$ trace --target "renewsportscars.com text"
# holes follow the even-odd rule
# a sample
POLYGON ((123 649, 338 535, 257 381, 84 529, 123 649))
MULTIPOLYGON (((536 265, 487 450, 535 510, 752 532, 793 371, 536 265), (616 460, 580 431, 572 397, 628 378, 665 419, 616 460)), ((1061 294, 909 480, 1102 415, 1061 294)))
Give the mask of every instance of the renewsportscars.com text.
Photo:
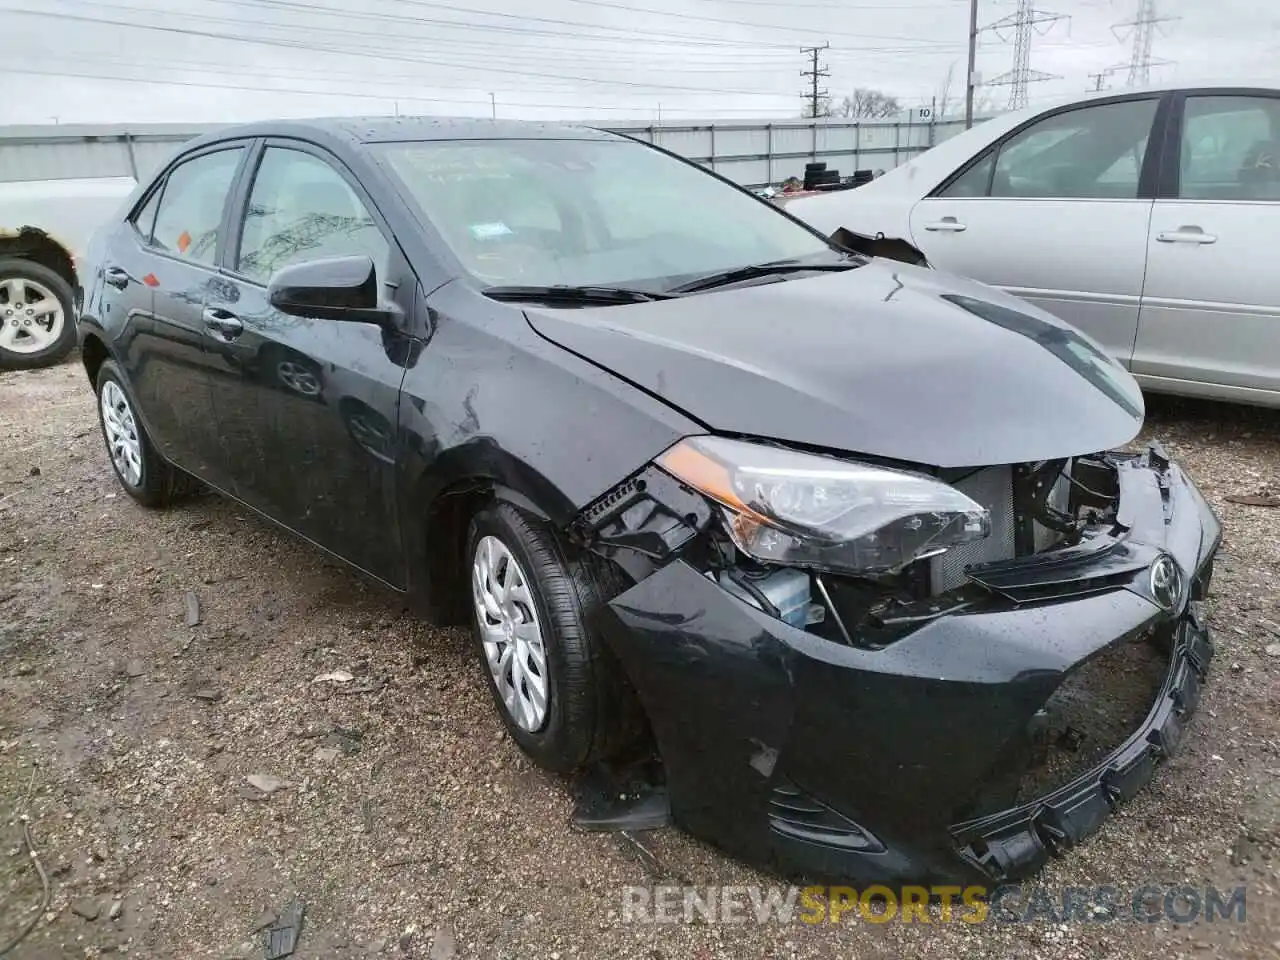
POLYGON ((1229 921, 1243 923, 1246 916, 1246 887, 1225 888, 1148 884, 1135 886, 1055 887, 1010 885, 993 888, 979 886, 891 887, 875 885, 859 889, 845 886, 631 886, 622 888, 621 920, 635 923, 837 924, 842 922, 901 923, 1076 923, 1229 921))

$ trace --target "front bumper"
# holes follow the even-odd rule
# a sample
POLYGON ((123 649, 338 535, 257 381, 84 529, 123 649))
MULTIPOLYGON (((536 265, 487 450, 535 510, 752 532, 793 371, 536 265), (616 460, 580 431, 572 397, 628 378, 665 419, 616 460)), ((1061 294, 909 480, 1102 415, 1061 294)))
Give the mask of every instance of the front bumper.
POLYGON ((989 579, 1009 601, 994 609, 944 615, 880 650, 845 646, 788 626, 733 596, 683 560, 674 561, 611 600, 602 627, 644 702, 664 765, 673 818, 680 826, 742 859, 789 878, 858 883, 998 883, 1024 878, 1096 830, 1114 808, 1150 779, 1158 762, 1175 750, 1199 696, 1213 645, 1200 613, 1221 536, 1220 524, 1193 484, 1155 449, 1140 458, 1118 458, 1122 535, 1104 553, 1064 552, 1058 560, 993 570, 989 579), (1086 664, 1144 636, 1163 640, 1168 663, 1159 692, 1137 729, 1087 770, 1040 795, 990 812, 990 783, 999 779, 1047 701, 1086 664), (1151 563, 1162 555, 1173 559, 1182 575, 1174 595, 1153 594, 1151 563), (1041 588, 1025 592, 1028 568, 1041 588))

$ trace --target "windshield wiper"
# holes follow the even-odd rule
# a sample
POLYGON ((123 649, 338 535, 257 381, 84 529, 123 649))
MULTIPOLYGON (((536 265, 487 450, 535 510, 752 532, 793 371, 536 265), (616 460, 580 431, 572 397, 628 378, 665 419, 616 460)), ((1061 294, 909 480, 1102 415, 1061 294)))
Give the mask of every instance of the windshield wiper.
POLYGON ((849 259, 834 263, 807 263, 791 260, 787 260, 750 265, 725 271, 709 274, 668 289, 667 293, 680 294, 697 292, 751 279, 785 274, 811 271, 826 272, 840 272, 860 265, 861 261, 849 259))
POLYGON ((513 302, 526 301, 580 305, 602 305, 639 303, 673 298, 674 294, 623 287, 558 285, 503 285, 486 287, 481 291, 487 296, 496 300, 513 302))

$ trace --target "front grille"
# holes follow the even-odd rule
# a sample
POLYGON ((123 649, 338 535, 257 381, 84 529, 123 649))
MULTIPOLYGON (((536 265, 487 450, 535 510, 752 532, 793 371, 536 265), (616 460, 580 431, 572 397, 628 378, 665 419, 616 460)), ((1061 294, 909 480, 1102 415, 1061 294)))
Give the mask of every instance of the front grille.
POLYGON ((954 487, 983 506, 990 512, 992 529, 990 535, 982 540, 952 548, 930 561, 931 589, 935 595, 955 588, 966 582, 965 568, 976 564, 1011 559, 1016 555, 1013 469, 1010 465, 984 468, 952 483, 954 487))
MULTIPOLYGON (((1069 509, 1071 488, 1070 478, 1072 463, 1068 462, 1064 468, 1063 472, 1051 490, 1046 505, 1060 513, 1067 513, 1069 509)), ((1039 553, 1063 539, 1062 533, 1035 522, 1033 526, 1034 550, 1039 553)))
POLYGON ((1146 719, 1159 695, 1169 670, 1169 636, 1156 632, 1128 639, 1110 647, 1070 673, 1030 721, 1024 734, 1010 742, 992 770, 991 778, 961 814, 966 819, 990 815, 1053 793, 1101 764, 1127 741, 1146 719))

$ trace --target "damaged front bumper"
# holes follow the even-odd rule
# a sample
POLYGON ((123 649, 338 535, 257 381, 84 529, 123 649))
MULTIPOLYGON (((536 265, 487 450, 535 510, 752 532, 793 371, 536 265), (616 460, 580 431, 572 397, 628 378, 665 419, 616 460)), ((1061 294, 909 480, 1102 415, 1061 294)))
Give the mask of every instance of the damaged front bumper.
POLYGON ((1155 447, 1141 456, 1111 456, 1120 495, 1111 533, 1089 542, 969 571, 993 602, 959 605, 878 648, 841 644, 787 624, 729 593, 684 558, 672 560, 612 599, 600 625, 645 705, 664 768, 672 815, 680 826, 732 854, 783 876, 860 883, 999 883, 1024 878, 1098 829, 1113 809, 1150 779, 1157 764, 1175 750, 1198 700, 1213 645, 1201 612, 1222 527, 1192 482, 1155 447), (1056 716, 1078 716, 1076 684, 1090 672, 1114 673, 1106 657, 1123 657, 1122 671, 1156 670, 1136 721, 1111 743, 1076 743, 1068 776, 1050 785, 1025 770, 1048 750, 1069 751, 1080 731, 1054 727, 1056 716))

